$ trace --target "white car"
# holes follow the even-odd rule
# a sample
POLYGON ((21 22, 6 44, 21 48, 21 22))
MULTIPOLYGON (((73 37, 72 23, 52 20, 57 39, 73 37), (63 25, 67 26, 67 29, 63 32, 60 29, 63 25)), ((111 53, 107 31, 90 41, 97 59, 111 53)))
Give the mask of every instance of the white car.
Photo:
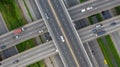
POLYGON ((41 33, 44 31, 42 30, 37 31, 40 33, 41 33))
POLYGON ((20 29, 23 31, 25 31, 25 28, 23 27, 20 29))
POLYGON ((94 8, 92 7, 87 7, 86 10, 90 10, 94 8))
POLYGON ((102 24, 99 24, 94 27, 98 28, 102 27, 102 24))
POLYGON ((58 49, 56 49, 56 52, 58 52, 58 49))
POLYGON ((19 37, 19 35, 17 35, 16 34, 15 39, 18 39, 19 37))
POLYGON ((86 10, 87 9, 82 9, 81 12, 85 12, 86 10))
POLYGON ((45 13, 45 16, 48 20, 49 18, 49 17, 47 13, 45 13))
POLYGON ((60 36, 60 37, 63 43, 65 41, 63 36, 60 36))

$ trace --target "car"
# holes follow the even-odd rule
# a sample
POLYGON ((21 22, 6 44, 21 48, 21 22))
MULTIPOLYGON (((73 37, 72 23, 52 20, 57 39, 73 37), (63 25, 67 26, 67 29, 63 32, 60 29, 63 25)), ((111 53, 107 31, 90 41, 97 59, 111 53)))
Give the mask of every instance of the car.
POLYGON ((97 33, 97 30, 96 29, 92 29, 93 34, 94 33, 97 33))
POLYGON ((91 6, 92 7, 87 7, 86 10, 90 10, 94 8, 91 6))
POLYGON ((56 49, 56 52, 58 52, 58 49, 56 49))
POLYGON ((39 30, 38 33, 42 33, 43 31, 44 30, 39 30))
POLYGON ((102 30, 98 32, 97 31, 97 36, 100 36, 106 33, 106 31, 102 30))
POLYGON ((87 9, 82 9, 81 12, 85 12, 86 10, 87 9))
POLYGON ((65 41, 63 36, 60 36, 60 37, 63 43, 65 41))
POLYGON ((48 20, 49 18, 49 17, 47 13, 45 13, 45 16, 48 20))
POLYGON ((99 24, 95 26, 97 28, 102 27, 102 24, 99 24))
POLYGON ((13 60, 13 64, 15 64, 19 62, 19 60, 15 60, 14 62, 13 60))
POLYGON ((2 49, 6 48, 6 45, 2 45, 0 48, 2 49))
POLYGON ((15 35, 15 39, 18 39, 19 37, 19 35, 15 35))
POLYGON ((117 24, 116 22, 113 22, 109 25, 113 26, 117 24))
POLYGON ((19 34, 24 31, 25 31, 25 28, 23 27, 19 28, 14 30, 14 34, 19 34))
POLYGON ((25 31, 25 28, 23 27, 20 28, 22 29, 20 30, 25 31))

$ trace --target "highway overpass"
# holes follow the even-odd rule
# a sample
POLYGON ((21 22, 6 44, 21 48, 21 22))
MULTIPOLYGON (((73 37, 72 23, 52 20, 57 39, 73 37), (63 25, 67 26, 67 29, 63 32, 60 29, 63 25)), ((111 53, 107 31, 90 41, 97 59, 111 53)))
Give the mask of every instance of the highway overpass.
MULTIPOLYGON (((52 56, 52 52, 58 53, 56 51, 56 46, 55 48, 54 43, 52 41, 48 42, 44 44, 42 44, 34 48, 28 50, 22 53, 20 53, 7 59, 2 61, 1 63, 4 65, 11 64, 9 65, 14 65, 14 64, 10 62, 15 60, 15 58, 19 58, 20 56, 24 56, 22 57, 27 56, 23 59, 26 60, 24 59, 28 60, 26 59, 34 57, 36 56, 40 54, 40 55, 44 53, 46 54, 43 55, 42 56, 44 57, 40 57, 42 58, 36 60, 36 61, 40 60, 44 59, 46 56, 50 56, 51 54, 52 56), (41 49, 39 53, 36 53, 34 56, 35 51, 38 51, 38 48, 41 49), (49 54, 49 52, 47 55, 47 50, 48 51, 52 50, 53 49, 55 50, 51 52, 50 51, 50 55, 49 54), (47 45, 53 45, 54 47, 52 47, 52 48, 47 45), (42 48, 45 47, 46 47, 47 46, 47 48, 42 48), (28 56, 29 54, 29 58, 28 56)), ((114 17, 112 18, 99 23, 98 24, 103 24, 103 29, 107 31, 106 33, 101 36, 103 36, 116 31, 119 30, 120 30, 119 27, 120 29, 120 18, 119 20, 120 16, 116 16, 118 17, 114 17), (111 22, 117 22, 117 25, 114 26, 110 26, 111 22)), ((85 42, 98 38, 100 36, 95 36, 95 34, 93 34, 92 29, 94 29, 97 24, 96 24, 92 25, 88 27, 84 28, 80 30, 78 30, 79 35, 84 43, 85 42)), ((31 63, 33 62, 30 63, 24 65, 32 64, 31 63)), ((24 62, 26 61, 22 61, 20 62, 24 62)), ((31 58, 29 61, 32 60, 31 58)), ((33 63, 34 62, 35 62, 34 60, 33 63)))
POLYGON ((4 60, 0 62, 1 63, 0 67, 24 67, 28 65, 41 60, 52 55, 53 55, 57 54, 56 49, 52 41, 46 43, 45 44, 41 44, 35 47, 23 52, 13 56, 4 60), (18 61, 19 62, 16 61, 17 59, 18 61))
MULTIPOLYGON (((15 45, 17 45, 17 44, 29 39, 33 38, 39 35, 43 34, 47 32, 47 29, 45 24, 41 18, 40 20, 38 20, 24 26, 23 27, 25 28, 25 32, 24 30, 23 32, 19 34, 15 34, 14 31, 16 30, 11 31, 8 33, 4 34, 0 36, 0 47, 5 46, 3 45, 7 46, 4 48, 6 49, 15 45), (14 37, 17 35, 19 35, 19 38, 17 39, 14 37), (40 33, 39 32, 39 31, 44 31, 40 33)), ((5 49, 0 49, 0 51, 3 50, 5 49)))
MULTIPOLYGON (((35 21, 29 24, 24 26, 25 27, 27 28, 26 31, 21 34, 20 33, 20 38, 19 39, 15 39, 15 37, 14 30, 5 34, 0 36, 0 47, 4 45, 6 45, 6 48, 5 49, 6 49, 13 46, 18 44, 19 43, 24 41, 35 37, 41 34, 38 33, 39 30, 43 30, 45 32, 40 33, 42 34, 46 33, 48 31, 44 22, 41 18, 40 20, 35 21)), ((88 16, 89 14, 93 14, 93 12, 92 11, 83 13, 79 13, 80 10, 78 9, 82 6, 81 5, 77 5, 76 7, 75 5, 73 9, 73 7, 70 9, 69 10, 70 15, 74 15, 72 16, 75 17, 77 15, 79 15, 78 17, 80 18, 78 19, 81 19, 80 16, 88 16), (84 15, 80 15, 78 14, 86 14, 84 15), (75 9, 78 8, 77 10, 75 9), (74 13, 76 14, 71 14, 74 13), (78 12, 75 12, 76 11, 78 12)), ((110 1, 108 0, 107 1, 109 1, 104 3, 103 1, 99 3, 101 3, 101 6, 103 2, 104 6, 105 4, 109 4, 110 3, 111 4, 112 3, 112 6, 112 7, 108 6, 105 8, 104 7, 96 9, 99 11, 101 11, 101 9, 105 9, 110 8, 108 7, 112 8, 114 5, 114 7, 119 4, 116 2, 118 2, 118 0, 114 0, 116 1, 112 2, 111 1, 111 0, 110 1), (115 3, 117 4, 113 4, 115 3)), ((97 3, 94 1, 89 3, 92 4, 90 3, 95 4, 93 2, 97 3)), ((4 50, 4 49, 0 49, 0 51, 3 50, 4 50)), ((75 21, 75 19, 73 19, 75 18, 71 19, 75 21)), ((83 5, 85 6, 84 3, 83 5)), ((103 0, 105 1, 106 1, 106 0, 103 0)), ((84 39, 83 37, 82 39, 84 39)), ((95 14, 95 11, 94 12, 95 14)))
MULTIPOLYGON (((19 39, 15 39, 12 37, 16 36, 12 33, 14 32, 12 31, 0 36, 0 45, 2 46, 3 45, 7 45, 7 47, 5 49, 6 49, 15 45, 26 40, 33 38, 39 35, 41 35, 37 32, 41 29, 38 29, 42 27, 42 28, 44 31, 44 32, 40 34, 45 34, 43 33, 48 32, 47 28, 46 27, 43 23, 44 23, 42 20, 37 20, 41 22, 38 24, 38 23, 36 20, 35 23, 33 22, 27 25, 25 25, 25 27, 29 27, 30 28, 27 32, 23 33, 22 34, 20 38, 19 39), (35 25, 41 25, 43 24, 43 27, 42 26, 39 27, 40 26, 36 27, 32 27, 35 25), (32 28, 36 28, 32 30, 31 31, 32 28), (34 32, 35 31, 35 33, 31 33, 34 32)), ((92 33, 92 29, 94 29, 97 24, 95 24, 90 26, 89 26, 82 29, 78 30, 79 35, 82 41, 82 42, 86 42, 97 38, 101 36, 94 36, 96 35, 92 33)), ((106 24, 110 26, 106 27, 107 28, 110 30, 108 31, 103 35, 105 35, 109 34, 115 31, 118 31, 119 29, 119 27, 116 27, 119 25, 113 26, 117 28, 113 28, 113 27, 109 25, 110 23, 108 22, 112 22, 117 20, 118 22, 119 20, 119 18, 120 16, 116 16, 116 17, 111 18, 104 21, 98 23, 98 24, 102 23, 104 27, 104 24, 106 24)), ((0 49, 0 51, 4 50, 4 49, 0 49)))
POLYGON ((83 42, 87 42, 102 36, 105 36, 106 35, 114 32, 120 30, 120 16, 117 16, 106 20, 99 23, 94 24, 79 30, 78 31, 80 37, 82 41, 83 42), (96 26, 100 24, 102 24, 103 25, 101 30, 103 30, 107 32, 99 36, 96 36, 95 32, 94 34, 92 30, 97 28, 94 26, 96 26), (111 23, 116 23, 116 25, 111 25, 111 23))
POLYGON ((117 6, 120 5, 120 0, 94 0, 96 1, 92 1, 85 3, 74 6, 68 9, 68 10, 73 21, 76 21, 89 16, 100 12, 106 10, 108 10, 117 6), (88 7, 93 7, 93 9, 89 10, 84 11, 86 12, 81 12, 82 9, 86 9, 88 7))

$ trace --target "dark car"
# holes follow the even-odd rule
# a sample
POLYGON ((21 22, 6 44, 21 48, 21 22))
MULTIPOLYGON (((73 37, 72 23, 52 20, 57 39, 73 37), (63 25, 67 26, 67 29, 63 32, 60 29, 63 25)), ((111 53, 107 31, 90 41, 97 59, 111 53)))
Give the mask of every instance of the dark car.
POLYGON ((102 35, 106 33, 106 31, 102 30, 98 32, 97 31, 97 36, 98 36, 102 35))
POLYGON ((13 64, 15 64, 19 62, 19 60, 15 60, 14 62, 13 60, 13 64))
POLYGON ((97 33, 97 30, 95 29, 92 30, 93 33, 97 33))
POLYGON ((113 26, 117 24, 117 23, 114 22, 109 25, 113 26))
POLYGON ((4 45, 0 47, 2 49, 6 48, 6 45, 4 45))

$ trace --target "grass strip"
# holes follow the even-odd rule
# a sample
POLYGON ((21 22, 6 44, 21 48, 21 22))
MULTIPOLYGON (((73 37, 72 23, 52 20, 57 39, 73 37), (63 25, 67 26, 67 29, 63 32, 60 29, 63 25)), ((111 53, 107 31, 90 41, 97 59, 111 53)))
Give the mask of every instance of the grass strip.
POLYGON ((17 45, 16 46, 19 52, 22 52, 35 46, 35 43, 33 39, 29 39, 31 40, 28 40, 17 45))
POLYGON ((1 12, 4 19, 9 30, 12 30, 21 26, 27 23, 26 20, 25 20, 21 10, 19 8, 17 4, 16 0, 0 0, 0 12, 1 12))
POLYGON ((86 1, 87 0, 80 0, 80 3, 82 3, 86 1))
POLYGON ((43 60, 38 62, 37 62, 27 66, 28 67, 46 67, 44 61, 43 60))
MULTIPOLYGON (((0 12, 1 12, 4 19, 9 30, 12 30, 22 26, 26 24, 27 22, 22 13, 21 9, 20 9, 16 0, 0 0, 0 12)), ((25 50, 33 47, 35 43, 34 43, 33 39, 26 41, 17 45, 18 51, 21 52, 25 50)))
POLYGON ((30 17, 33 22, 34 20, 27 6, 25 2, 25 0, 23 0, 24 3, 27 10, 28 14, 30 17))
POLYGON ((116 6, 118 7, 115 7, 115 9, 118 15, 120 15, 120 6, 116 6))
POLYGON ((107 41, 110 46, 109 47, 111 50, 112 55, 113 53, 114 59, 115 59, 118 66, 119 67, 120 67, 120 58, 117 51, 111 38, 110 35, 107 35, 106 38, 107 41))
POLYGON ((99 14, 95 14, 88 17, 88 19, 91 25, 95 23, 94 22, 92 18, 93 16, 97 16, 96 17, 98 21, 99 22, 103 20, 102 16, 98 13, 99 14))
POLYGON ((106 46, 107 44, 104 43, 102 39, 103 38, 98 38, 97 40, 102 51, 105 58, 107 62, 109 67, 114 67, 116 66, 112 63, 112 59, 114 59, 116 64, 119 66, 117 67, 120 67, 119 61, 120 63, 120 58, 114 46, 114 43, 112 41, 110 36, 108 34, 106 37, 105 35, 106 42, 107 40, 108 46, 106 46), (112 53, 112 57, 111 55, 112 53))

